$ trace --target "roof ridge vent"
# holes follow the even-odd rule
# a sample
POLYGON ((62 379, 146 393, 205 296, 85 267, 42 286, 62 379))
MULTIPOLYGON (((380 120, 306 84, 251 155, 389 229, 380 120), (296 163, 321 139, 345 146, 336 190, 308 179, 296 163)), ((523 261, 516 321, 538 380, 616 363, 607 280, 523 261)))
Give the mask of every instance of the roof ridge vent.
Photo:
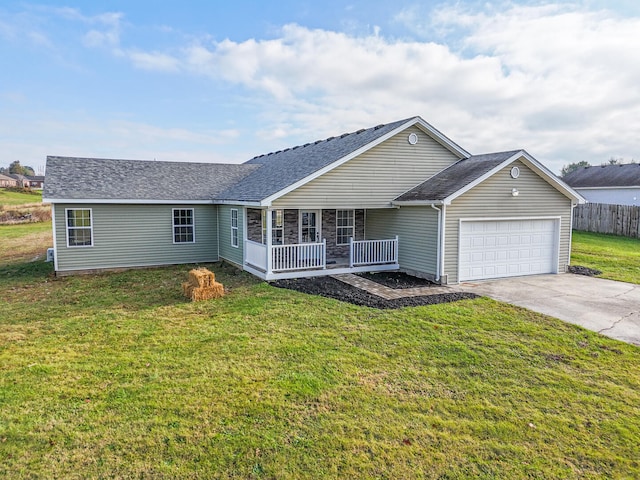
POLYGON ((367 130, 363 128, 355 132, 355 134, 359 134, 366 131, 367 130))
POLYGON ((333 136, 330 137, 329 136, 326 140, 326 141, 330 141, 336 138, 333 136))
POLYGON ((343 138, 351 134, 347 133, 343 133, 345 134, 340 135, 340 138, 343 138))
POLYGON ((303 145, 303 148, 308 146, 312 144, 309 143, 307 143, 303 145))
POLYGON ((318 140, 313 143, 316 145, 322 142, 322 140, 318 140))
POLYGON ((375 125, 374 130, 377 130, 385 126, 384 124, 380 124, 376 126, 375 125))

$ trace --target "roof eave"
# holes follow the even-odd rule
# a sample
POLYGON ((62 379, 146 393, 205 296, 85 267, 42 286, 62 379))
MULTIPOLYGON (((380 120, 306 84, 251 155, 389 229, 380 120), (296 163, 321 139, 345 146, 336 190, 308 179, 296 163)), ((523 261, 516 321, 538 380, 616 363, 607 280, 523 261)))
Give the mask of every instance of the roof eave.
POLYGON ((443 200, 411 200, 397 201, 395 200, 390 203, 394 206, 400 207, 403 206, 410 206, 441 205, 445 204, 443 200))
POLYGON ((95 199, 87 198, 73 199, 49 197, 42 197, 42 203, 49 203, 82 204, 137 204, 141 205, 148 204, 166 204, 170 205, 205 204, 213 204, 213 200, 188 200, 154 199, 95 199))

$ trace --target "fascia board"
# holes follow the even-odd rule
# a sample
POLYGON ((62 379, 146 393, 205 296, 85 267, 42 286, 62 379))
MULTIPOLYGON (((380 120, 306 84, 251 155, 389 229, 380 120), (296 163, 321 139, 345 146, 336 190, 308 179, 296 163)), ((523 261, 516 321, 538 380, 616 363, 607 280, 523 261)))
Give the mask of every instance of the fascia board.
POLYGON ((42 203, 54 203, 77 204, 156 204, 179 205, 208 204, 213 204, 212 200, 168 200, 146 199, 76 199, 54 198, 43 198, 42 203))
POLYGON ((545 166, 523 150, 522 153, 522 157, 527 160, 525 164, 542 174, 547 178, 552 185, 569 197, 581 204, 587 203, 586 199, 579 193, 554 174, 545 166))
POLYGON ((397 207, 406 206, 417 206, 442 205, 444 201, 440 200, 414 200, 412 201, 393 201, 391 202, 393 206, 399 206, 397 207))
POLYGON ((265 206, 259 201, 249 201, 229 200, 213 200, 213 204, 228 205, 251 206, 256 207, 265 206))
POLYGON ((539 162, 525 151, 522 149, 480 177, 449 196, 443 200, 444 205, 449 205, 454 200, 478 185, 518 159, 525 159, 524 163, 546 179, 552 185, 567 196, 581 204, 586 203, 586 199, 581 195, 563 182, 539 162))
POLYGON ((455 154, 459 155, 461 159, 470 157, 472 155, 443 134, 438 130, 420 117, 416 117, 418 122, 414 122, 421 126, 426 132, 428 134, 437 141, 455 154))
POLYGON ((590 187, 571 187, 573 188, 577 191, 584 190, 610 190, 631 189, 640 189, 640 185, 636 185, 638 186, 612 186, 590 187))
POLYGON ((340 166, 350 160, 362 154, 392 137, 412 126, 418 125, 429 135, 448 149, 463 159, 471 155, 449 139, 436 129, 426 122, 420 117, 414 117, 383 136, 371 142, 357 150, 345 156, 291 185, 263 199, 260 203, 264 206, 270 206, 273 201, 299 188, 309 182, 340 166))
POLYGON ((395 135, 418 122, 419 117, 415 117, 379 138, 369 143, 349 154, 339 159, 281 190, 263 199, 260 204, 269 205, 275 200, 282 196, 287 194, 299 188, 309 182, 340 166, 350 160, 360 155, 390 138, 395 135))

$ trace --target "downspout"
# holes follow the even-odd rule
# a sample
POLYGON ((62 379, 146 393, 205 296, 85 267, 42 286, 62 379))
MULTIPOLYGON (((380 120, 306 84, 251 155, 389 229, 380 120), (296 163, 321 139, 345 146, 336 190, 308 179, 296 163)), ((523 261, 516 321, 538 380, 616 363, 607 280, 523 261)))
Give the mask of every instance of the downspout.
MULTIPOLYGON (((569 239, 568 250, 567 265, 564 266, 564 271, 561 273, 566 273, 568 270, 567 266, 571 265, 572 238, 573 234, 574 214, 574 210, 577 206, 577 204, 574 204, 572 200, 571 207, 571 219, 569 229, 569 239)), ((560 221, 559 229, 562 230, 562 221, 560 221)), ((561 236, 559 231, 559 237, 561 236)))
MULTIPOLYGON (((56 221, 56 215, 55 202, 52 202, 51 205, 52 230, 53 239, 54 257, 54 270, 57 275, 58 269, 58 246, 57 242, 56 221)), ((66 223, 66 218, 65 221, 66 223)))
POLYGON ((442 210, 436 206, 433 202, 430 207, 438 212, 438 230, 437 237, 438 235, 437 250, 436 278, 436 282, 440 282, 441 270, 442 243, 442 210))

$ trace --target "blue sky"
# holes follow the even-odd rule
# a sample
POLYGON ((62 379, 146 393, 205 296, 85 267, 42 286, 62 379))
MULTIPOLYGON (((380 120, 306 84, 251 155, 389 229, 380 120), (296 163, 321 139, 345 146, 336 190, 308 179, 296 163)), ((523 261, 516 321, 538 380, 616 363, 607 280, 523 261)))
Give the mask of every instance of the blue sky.
POLYGON ((219 1, 152 2, 148 1, 30 2, 8 0, 0 6, 0 166, 14 161, 42 168, 48 155, 239 163, 259 154, 418 114, 471 153, 479 153, 524 148, 556 172, 566 163, 583 160, 598 164, 614 156, 639 161, 640 103, 640 3, 635 0, 556 2, 522 1, 493 2, 467 1, 438 2, 394 1, 219 1))

